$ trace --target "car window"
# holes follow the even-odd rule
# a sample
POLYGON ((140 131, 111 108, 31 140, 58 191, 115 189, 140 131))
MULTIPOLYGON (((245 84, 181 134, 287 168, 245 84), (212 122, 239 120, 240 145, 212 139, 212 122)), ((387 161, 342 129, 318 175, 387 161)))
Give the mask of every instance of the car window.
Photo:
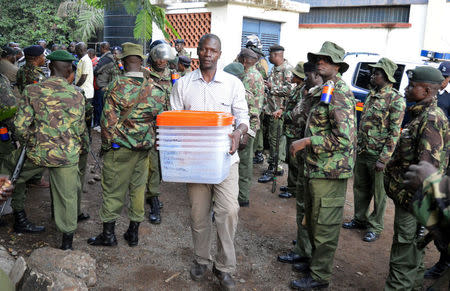
MULTIPOLYGON (((357 87, 364 90, 370 90, 369 88, 370 80, 370 76, 372 71, 372 67, 369 66, 369 64, 375 64, 375 62, 361 62, 357 64, 354 77, 353 80, 353 86, 357 87)), ((398 81, 393 84, 393 87, 399 90, 402 76, 403 76, 405 65, 401 64, 396 64, 399 66, 394 74, 394 77, 396 81, 398 81)))

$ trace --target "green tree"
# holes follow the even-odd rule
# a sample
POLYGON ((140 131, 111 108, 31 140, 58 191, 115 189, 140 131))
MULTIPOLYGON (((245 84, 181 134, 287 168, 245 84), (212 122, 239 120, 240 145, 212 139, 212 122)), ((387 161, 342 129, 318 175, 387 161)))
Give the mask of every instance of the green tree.
POLYGON ((57 15, 57 11, 60 3, 58 0, 48 0, 44 1, 28 0, 13 1, 7 0, 0 0, 0 10, 2 15, 0 21, 0 44, 3 45, 11 41, 18 42, 22 47, 34 44, 40 39, 44 39, 48 42, 61 43, 67 43, 74 39, 74 31, 76 30, 75 17, 62 18, 57 15))

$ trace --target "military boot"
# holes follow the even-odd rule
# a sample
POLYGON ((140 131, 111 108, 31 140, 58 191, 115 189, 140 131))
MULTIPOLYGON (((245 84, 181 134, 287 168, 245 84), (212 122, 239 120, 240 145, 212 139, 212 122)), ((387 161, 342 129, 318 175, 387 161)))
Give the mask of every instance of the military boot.
POLYGON ((14 224, 14 231, 20 233, 36 233, 45 231, 45 227, 43 226, 37 226, 28 220, 26 214, 24 210, 14 212, 14 219, 15 217, 14 224))
POLYGON ((62 240, 62 244, 60 248, 62 250, 73 250, 72 244, 73 240, 73 233, 68 234, 64 233, 63 232, 62 240))
POLYGON ((253 164, 262 164, 264 161, 264 157, 262 152, 261 151, 257 151, 256 150, 255 155, 253 159, 253 164))
POLYGON ((156 197, 151 197, 150 206, 150 210, 149 217, 150 223, 155 224, 159 224, 161 223, 160 204, 159 199, 156 195, 156 197))
POLYGON ((116 246, 117 244, 117 240, 115 234, 115 221, 111 221, 113 222, 103 223, 103 232, 95 237, 89 238, 87 242, 89 245, 100 246, 116 246))
POLYGON ((272 180, 274 176, 274 166, 273 164, 269 164, 268 169, 265 171, 264 171, 262 176, 258 178, 258 182, 261 183, 266 183, 272 181, 272 180))
POLYGON ((138 234, 140 222, 130 221, 129 227, 125 234, 123 235, 125 240, 127 241, 130 247, 137 246, 138 244, 138 234))

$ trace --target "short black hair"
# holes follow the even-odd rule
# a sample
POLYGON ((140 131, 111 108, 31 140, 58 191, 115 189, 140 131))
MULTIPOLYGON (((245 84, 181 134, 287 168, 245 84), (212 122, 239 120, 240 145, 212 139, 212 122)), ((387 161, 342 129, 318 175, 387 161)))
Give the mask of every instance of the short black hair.
POLYGON ((215 39, 219 44, 219 50, 221 50, 221 41, 219 37, 217 35, 213 34, 204 34, 200 39, 198 44, 198 48, 201 48, 204 42, 209 39, 215 39))

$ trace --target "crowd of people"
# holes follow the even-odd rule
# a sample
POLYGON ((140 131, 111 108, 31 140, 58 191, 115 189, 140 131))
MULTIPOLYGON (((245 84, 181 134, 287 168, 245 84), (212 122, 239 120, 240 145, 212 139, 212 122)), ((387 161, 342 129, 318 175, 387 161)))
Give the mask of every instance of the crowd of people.
POLYGON ((319 52, 308 53, 306 62, 300 62, 294 67, 284 58, 284 46, 271 45, 268 61, 274 66, 270 71, 258 37, 252 34, 233 62, 222 69, 217 66, 221 53, 221 42, 218 36, 206 33, 199 41, 197 49, 199 68, 192 71, 190 55, 184 48, 184 39, 174 40, 174 48, 164 40, 153 41, 146 56, 141 45, 130 43, 111 48, 108 42, 99 43, 99 56, 83 42, 52 46, 48 51, 45 40, 21 50, 15 42, 3 47, 0 63, 0 174, 11 175, 21 154, 27 152, 18 180, 11 186, 5 177, 0 178, 2 201, 10 195, 15 232, 41 232, 46 229, 29 221, 25 211, 27 184, 51 188, 52 212, 57 229, 62 233, 61 249, 70 250, 78 223, 91 217, 80 208, 81 198, 93 129, 101 134, 102 182, 102 204, 99 213, 103 226, 102 232, 86 241, 91 246, 117 246, 115 226, 124 206, 128 206, 129 228, 123 235, 130 248, 139 244, 139 224, 145 220, 145 200, 150 204, 149 221, 154 224, 161 223, 159 155, 156 146, 156 115, 168 110, 229 111, 235 118, 230 147, 231 165, 229 175, 219 184, 186 184, 191 207, 191 225, 194 247, 194 262, 189 272, 194 281, 203 280, 209 264, 224 290, 232 290, 237 287, 232 275, 236 267, 234 241, 240 207, 250 207, 253 165, 264 163, 264 149, 268 148, 268 168, 257 181, 265 184, 284 174, 282 161, 288 164, 288 184, 281 187, 279 197, 285 199, 295 197, 297 214, 296 244, 291 252, 277 256, 280 262, 293 264, 293 270, 303 275, 289 284, 293 289, 304 290, 329 287, 341 227, 348 229, 367 229, 363 241, 377 241, 382 231, 387 196, 394 200, 395 208, 394 231, 386 290, 415 290, 423 285, 423 235, 425 226, 442 255, 439 261, 424 276, 447 278, 438 282, 446 285, 450 276, 449 234, 450 206, 448 178, 443 176, 448 169, 450 134, 448 126, 450 89, 450 62, 443 62, 438 68, 420 66, 408 72, 409 83, 404 97, 393 87, 397 65, 385 56, 372 66, 371 87, 358 126, 356 115, 356 101, 349 87, 341 77, 350 67, 344 60, 345 50, 335 43, 326 40, 319 52), (348 179, 354 177, 354 219, 342 224, 348 179), (217 232, 217 255, 211 255, 211 234, 213 221, 217 232), (405 109, 409 115, 409 122, 401 129, 405 109), (42 178, 44 170, 48 171, 50 184, 42 178), (374 210, 369 216, 369 204, 374 199, 374 210), (415 103, 406 109, 406 101, 415 103))

